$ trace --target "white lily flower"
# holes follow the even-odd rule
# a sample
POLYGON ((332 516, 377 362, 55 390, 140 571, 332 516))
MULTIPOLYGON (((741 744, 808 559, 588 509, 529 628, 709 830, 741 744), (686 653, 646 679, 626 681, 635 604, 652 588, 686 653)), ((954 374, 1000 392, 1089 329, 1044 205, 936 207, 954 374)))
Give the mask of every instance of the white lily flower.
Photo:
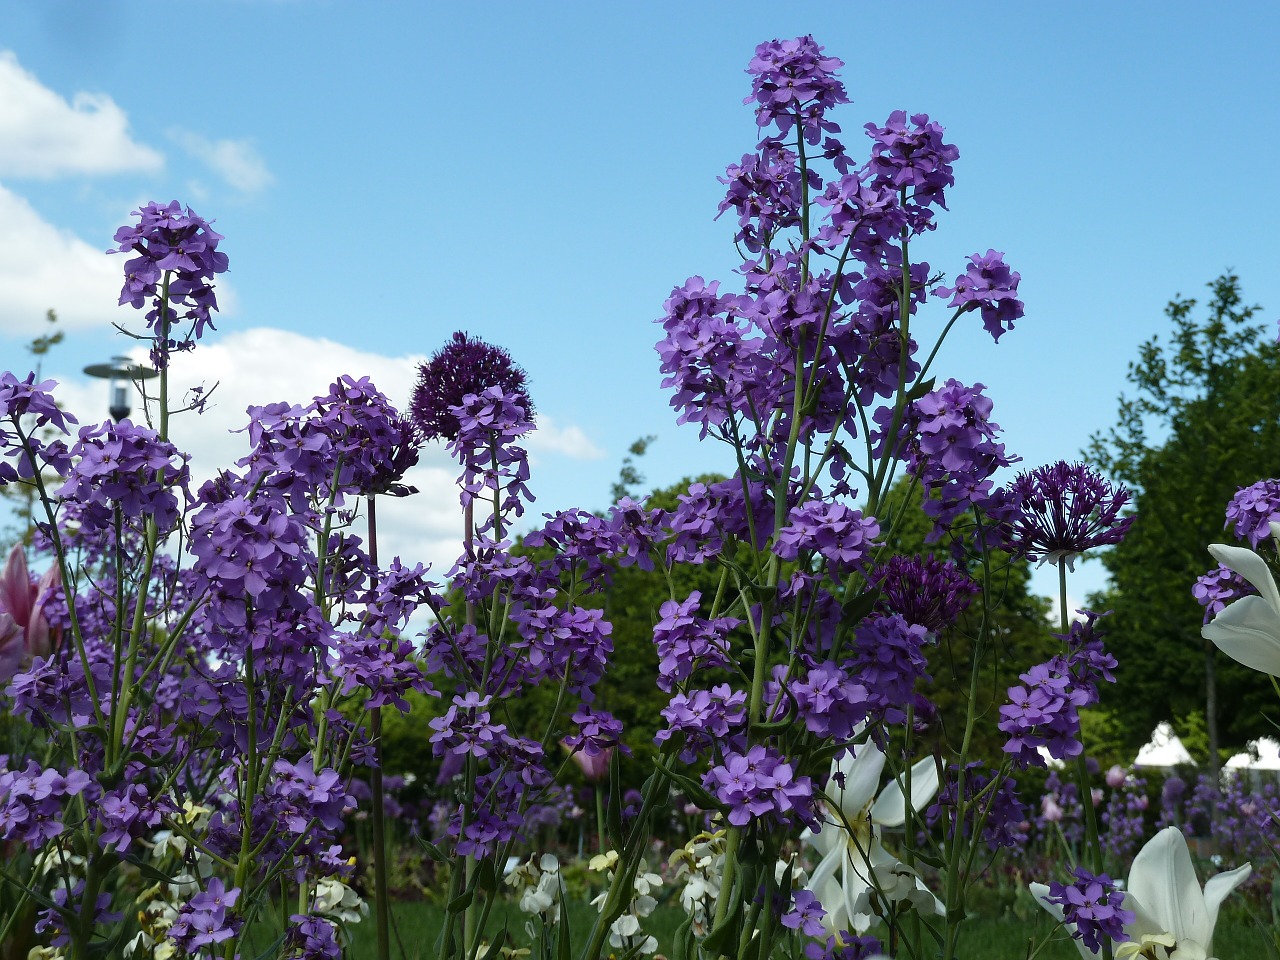
MULTIPOLYGON (((1202 635, 1229 656, 1252 669, 1275 676, 1280 676, 1280 593, 1266 561, 1253 551, 1246 548, 1213 543, 1208 550, 1218 562, 1237 573, 1256 588, 1259 594, 1238 598, 1223 609, 1202 630, 1202 635)), ((1277 531, 1277 525, 1273 523, 1273 536, 1277 531)))
MULTIPOLYGON (((832 810, 823 829, 818 834, 807 830, 801 837, 822 855, 807 886, 826 910, 825 925, 832 932, 849 929, 859 934, 868 930, 878 914, 881 897, 892 903, 906 903, 942 916, 945 907, 925 886, 913 870, 882 847, 879 828, 901 827, 906 821, 907 801, 902 781, 891 781, 876 795, 886 756, 874 743, 867 742, 853 755, 848 753, 834 763, 827 793, 837 809, 832 810), (834 778, 843 773, 844 787, 834 778)), ((918 812, 925 808, 939 789, 937 768, 932 757, 926 757, 911 767, 910 788, 912 809, 918 812)))
MULTIPOLYGON (((1136 918, 1123 929, 1131 940, 1116 944, 1115 959, 1121 960, 1212 960, 1212 938, 1220 906, 1225 897, 1248 878, 1252 868, 1249 862, 1234 870, 1210 877, 1202 890, 1196 876, 1185 838, 1178 828, 1171 826, 1163 829, 1145 845, 1134 860, 1124 892, 1124 909, 1131 911, 1136 918)), ((1060 922, 1063 918, 1062 906, 1044 901, 1049 889, 1046 884, 1032 883, 1030 889, 1037 902, 1060 922)), ((1075 940, 1082 958, 1095 957, 1080 940, 1075 940)))

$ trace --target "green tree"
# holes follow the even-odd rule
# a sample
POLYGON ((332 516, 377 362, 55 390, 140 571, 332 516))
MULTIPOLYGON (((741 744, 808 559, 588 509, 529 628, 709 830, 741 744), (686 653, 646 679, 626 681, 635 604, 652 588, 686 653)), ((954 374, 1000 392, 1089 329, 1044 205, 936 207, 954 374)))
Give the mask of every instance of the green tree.
POLYGON ((1132 747, 1142 743, 1161 719, 1179 726, 1199 710, 1204 714, 1210 762, 1216 769, 1222 742, 1239 743, 1268 731, 1260 711, 1275 704, 1266 678, 1222 656, 1200 634, 1203 612, 1190 593, 1196 578, 1214 566, 1206 545, 1231 539, 1224 531, 1224 508, 1240 487, 1277 474, 1280 445, 1280 349, 1253 320, 1260 307, 1244 305, 1237 276, 1227 273, 1208 284, 1212 297, 1201 311, 1195 299, 1175 297, 1165 309, 1173 328, 1167 339, 1155 337, 1143 344, 1126 377, 1134 395, 1120 397, 1118 424, 1104 435, 1094 435, 1087 455, 1111 476, 1132 488, 1137 519, 1125 541, 1102 556, 1113 584, 1098 602, 1115 613, 1109 625, 1120 665, 1116 687, 1104 692, 1104 703, 1124 724, 1132 747))

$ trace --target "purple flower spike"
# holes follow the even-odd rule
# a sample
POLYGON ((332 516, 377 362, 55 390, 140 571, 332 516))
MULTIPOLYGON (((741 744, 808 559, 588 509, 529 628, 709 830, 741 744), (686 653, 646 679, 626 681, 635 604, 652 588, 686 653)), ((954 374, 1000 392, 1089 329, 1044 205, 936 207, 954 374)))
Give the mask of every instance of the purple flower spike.
POLYGON ((789 40, 773 40, 759 45, 746 71, 752 76, 752 94, 744 99, 745 104, 755 103, 757 125, 762 128, 776 123, 780 136, 786 137, 800 116, 805 142, 817 146, 823 132, 839 133, 839 126, 824 119, 825 112, 834 106, 849 102, 844 86, 834 73, 845 64, 838 58, 822 56, 823 49, 810 35, 789 40))
POLYGON ((1233 526, 1237 537, 1248 542, 1255 551, 1262 541, 1271 535, 1270 521, 1280 520, 1280 480, 1265 479, 1239 490, 1226 509, 1226 526, 1233 526))
POLYGON ((949 305, 965 309, 980 309, 984 327, 996 342, 1006 330, 1014 329, 1014 321, 1024 316, 1024 304, 1017 297, 1020 274, 1010 270, 1003 260, 1005 254, 989 249, 985 255, 977 254, 970 256, 970 264, 965 273, 957 278, 955 287, 949 290, 953 295, 949 305))
POLYGON ((1124 925, 1134 923, 1135 914, 1123 908, 1124 896, 1107 874, 1094 875, 1081 868, 1073 870, 1076 880, 1070 884, 1051 882, 1045 901, 1061 905, 1065 922, 1075 926, 1072 936, 1081 940, 1086 947, 1094 953, 1100 953, 1104 937, 1121 943, 1130 939, 1124 931, 1124 925))
POLYGON ((459 332, 427 362, 419 366, 419 377, 411 402, 411 416, 426 439, 456 440, 460 427, 458 415, 452 408, 462 405, 467 396, 481 394, 495 386, 525 409, 526 419, 533 420, 534 408, 527 392, 527 375, 506 350, 459 332))
POLYGON ((1022 506, 1012 524, 1011 546, 1031 560, 1043 560, 1055 565, 1064 561, 1070 570, 1077 556, 1091 548, 1121 542, 1133 522, 1135 516, 1119 517, 1131 497, 1127 489, 1104 480, 1098 472, 1086 464, 1060 461, 1017 476, 1012 490, 1022 506))

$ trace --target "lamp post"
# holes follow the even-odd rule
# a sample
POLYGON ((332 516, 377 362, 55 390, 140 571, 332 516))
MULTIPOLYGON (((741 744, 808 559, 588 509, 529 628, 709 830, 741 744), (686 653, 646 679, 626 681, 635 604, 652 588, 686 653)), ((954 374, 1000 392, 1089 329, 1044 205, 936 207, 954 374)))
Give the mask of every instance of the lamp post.
POLYGON ((118 423, 131 413, 130 386, 135 382, 158 377, 158 371, 147 366, 135 363, 128 356, 116 356, 108 363, 93 364, 84 368, 84 373, 92 377, 108 380, 109 400, 109 412, 114 421, 118 423))

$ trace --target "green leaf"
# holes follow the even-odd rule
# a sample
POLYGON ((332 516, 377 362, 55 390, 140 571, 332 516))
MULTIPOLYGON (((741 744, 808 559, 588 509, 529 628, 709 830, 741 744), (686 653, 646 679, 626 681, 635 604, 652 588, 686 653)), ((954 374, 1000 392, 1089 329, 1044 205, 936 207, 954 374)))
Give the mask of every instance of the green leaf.
POLYGON ((720 954, 729 953, 725 948, 729 943, 733 943, 736 951, 736 942, 738 938, 738 929, 741 919, 742 903, 738 901, 722 922, 710 932, 701 945, 704 955, 716 956, 720 954))
POLYGON ((882 592, 877 589, 870 589, 843 603, 841 610, 842 614, 841 619, 843 625, 850 626, 856 625, 870 613, 880 598, 882 592))
POLYGON ((137 868, 144 877, 153 882, 168 884, 177 884, 178 881, 151 865, 132 855, 126 855, 121 858, 126 862, 137 868))
POLYGON ((418 835, 416 838, 419 843, 424 849, 432 860, 439 863, 445 863, 449 862, 449 857, 435 844, 418 835))
POLYGON ((677 929, 674 939, 672 960, 689 960, 691 952, 691 947, 694 947, 694 938, 692 932, 692 917, 690 917, 677 929))
POLYGON ((933 390, 936 381, 936 377, 931 377, 926 380, 918 381, 912 385, 905 395, 905 402, 910 403, 918 400, 933 390))
POLYGON ((457 897, 450 901, 447 907, 447 912, 455 914, 465 911, 472 902, 474 898, 475 892, 474 888, 466 890, 457 897))
POLYGON ((673 782, 677 785, 688 798, 704 810, 717 810, 725 812, 729 809, 711 794, 700 784, 685 775, 679 774, 655 759, 654 764, 673 782))
POLYGON ((254 960, 270 960, 276 956, 279 948, 283 943, 288 933, 283 933, 275 940, 261 953, 254 960))

